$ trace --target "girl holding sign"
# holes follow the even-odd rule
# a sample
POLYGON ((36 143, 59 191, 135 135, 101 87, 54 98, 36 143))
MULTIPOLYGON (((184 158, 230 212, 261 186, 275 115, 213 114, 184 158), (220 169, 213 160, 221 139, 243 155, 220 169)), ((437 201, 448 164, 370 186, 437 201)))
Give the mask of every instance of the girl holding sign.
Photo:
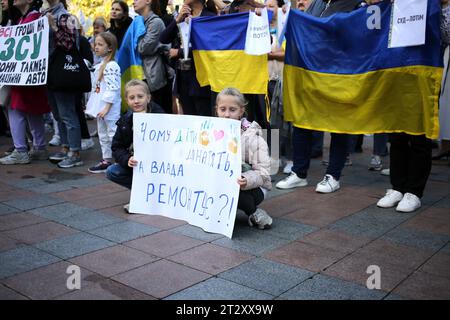
POLYGON ((112 163, 112 155, 111 146, 112 140, 117 128, 116 123, 120 116, 121 96, 120 98, 121 86, 121 71, 119 65, 114 60, 115 55, 117 48, 117 40, 113 33, 105 32, 96 36, 94 44, 95 54, 103 59, 102 63, 96 65, 94 75, 91 95, 86 108, 86 114, 97 117, 97 127, 100 145, 101 145, 103 159, 96 165, 87 169, 92 173, 103 173, 112 163))
POLYGON ((248 216, 248 222, 250 226, 255 226, 259 229, 265 229, 270 227, 272 223, 272 218, 262 209, 257 207, 264 199, 266 192, 271 189, 270 166, 271 162, 267 143, 262 137, 262 131, 260 125, 255 122, 250 123, 244 116, 247 102, 242 94, 236 88, 226 88, 219 93, 216 100, 216 112, 219 117, 233 119, 241 121, 241 137, 242 163, 242 176, 237 181, 241 189, 238 202, 238 208, 244 211, 248 216))

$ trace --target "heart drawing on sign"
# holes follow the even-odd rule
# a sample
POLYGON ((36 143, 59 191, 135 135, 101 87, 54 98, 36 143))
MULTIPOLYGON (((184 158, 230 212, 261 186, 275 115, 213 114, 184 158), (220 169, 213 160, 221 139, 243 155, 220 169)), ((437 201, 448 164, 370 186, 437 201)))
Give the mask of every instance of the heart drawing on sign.
POLYGON ((214 130, 214 136, 216 141, 221 140, 224 136, 224 132, 225 131, 221 130, 220 131, 214 130))

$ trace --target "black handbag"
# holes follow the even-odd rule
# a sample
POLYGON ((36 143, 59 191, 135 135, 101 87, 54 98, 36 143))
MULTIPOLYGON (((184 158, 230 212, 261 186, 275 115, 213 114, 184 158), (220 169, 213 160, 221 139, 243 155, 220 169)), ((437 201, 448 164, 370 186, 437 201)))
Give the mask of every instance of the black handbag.
POLYGON ((83 59, 76 45, 74 45, 72 49, 68 51, 65 51, 57 46, 49 62, 48 78, 47 83, 48 88, 55 91, 89 92, 91 91, 91 77, 90 72, 83 59))

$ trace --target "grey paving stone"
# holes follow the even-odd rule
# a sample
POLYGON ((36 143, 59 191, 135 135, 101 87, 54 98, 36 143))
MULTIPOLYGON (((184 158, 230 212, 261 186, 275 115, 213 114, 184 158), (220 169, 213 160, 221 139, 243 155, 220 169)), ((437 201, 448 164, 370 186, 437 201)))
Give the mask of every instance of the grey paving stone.
POLYGON ((36 248, 43 250, 63 259, 66 259, 81 255, 115 245, 115 243, 89 234, 83 233, 80 233, 72 235, 40 243, 35 245, 36 248))
POLYGON ((65 191, 73 189, 73 187, 71 186, 65 185, 58 183, 51 183, 53 184, 48 184, 42 185, 37 188, 30 188, 31 191, 42 194, 47 194, 65 191))
POLYGON ((383 235, 382 239, 409 246, 417 247, 423 249, 427 249, 431 250, 436 251, 440 249, 449 241, 450 241, 450 237, 443 235, 434 234, 426 231, 412 229, 408 228, 398 227, 383 235))
POLYGON ((6 181, 6 183, 17 188, 26 189, 39 189, 36 187, 40 187, 49 183, 43 180, 43 178, 30 178, 28 179, 18 179, 10 181, 6 181))
POLYGON ((165 300, 269 300, 273 299, 273 296, 223 279, 212 278, 188 288, 166 298, 165 300))
POLYGON ((264 233, 264 235, 269 235, 280 238, 288 240, 295 240, 303 237, 310 233, 311 233, 319 229, 313 226, 308 225, 299 223, 293 221, 282 219, 273 219, 272 225, 270 229, 262 230, 255 228, 250 229, 255 232, 264 233))
POLYGON ((121 243, 132 240, 155 233, 161 230, 154 227, 148 226, 143 224, 130 221, 126 221, 124 222, 118 223, 96 229, 89 231, 90 234, 93 234, 105 239, 119 243, 121 243))
POLYGON ((73 188, 69 185, 67 185, 60 183, 56 183, 56 180, 51 180, 43 178, 32 178, 30 179, 25 179, 15 180, 10 183, 9 184, 15 187, 23 189, 32 191, 38 193, 45 194, 65 191, 73 188))
POLYGON ((21 211, 16 208, 11 207, 0 203, 0 215, 5 215, 14 213, 19 212, 21 211))
POLYGON ((448 196, 446 197, 441 200, 437 202, 432 206, 436 207, 445 208, 449 208, 450 210, 450 196, 448 196))
POLYGON ((36 208, 49 206, 60 203, 65 201, 48 195, 38 195, 40 196, 35 196, 22 198, 18 198, 4 202, 6 205, 22 210, 28 210, 36 208))
POLYGON ((449 243, 439 252, 443 253, 450 254, 450 243, 449 243))
POLYGON ((77 188, 83 188, 97 186, 108 183, 110 182, 106 178, 102 179, 100 179, 97 177, 84 176, 80 179, 66 180, 62 180, 60 183, 63 185, 72 187, 77 188))
POLYGON ((2 285, 0 285, 0 300, 28 300, 27 297, 24 296, 2 285))
POLYGON ((364 287, 354 283, 331 277, 318 274, 311 279, 307 280, 290 290, 280 296, 280 298, 299 300, 380 300, 388 293, 377 290, 370 290, 364 287))
POLYGON ((400 296, 396 294, 391 293, 385 297, 384 298, 383 300, 394 300, 399 301, 404 300, 408 300, 410 299, 406 298, 400 296))
POLYGON ((272 295, 277 296, 294 287, 308 278, 313 276, 315 274, 309 271, 264 259, 257 258, 218 275, 218 277, 261 291, 265 292, 272 295))
POLYGON ((218 234, 205 232, 203 229, 190 225, 183 225, 170 230, 176 232, 189 237, 203 241, 208 242, 223 238, 225 236, 218 234))
POLYGON ((18 248, 7 251, 0 253, 0 278, 5 278, 10 276, 28 271, 60 261, 60 259, 54 256, 42 251, 32 247, 28 246, 23 246, 18 248))
POLYGON ((94 212, 89 208, 84 207, 71 203, 62 203, 54 205, 30 210, 30 212, 36 215, 50 220, 57 221, 82 213, 94 212))
POLYGON ((56 219, 54 220, 62 224, 82 231, 86 231, 95 229, 116 223, 125 221, 124 219, 118 218, 110 215, 94 212, 89 212, 87 213, 82 213, 70 216, 66 218, 60 219, 56 219))
POLYGON ((272 236, 262 232, 258 232, 252 231, 250 227, 246 226, 235 226, 232 239, 226 238, 225 237, 214 241, 211 243, 218 245, 230 248, 239 251, 253 255, 259 256, 265 253, 274 249, 283 246, 291 241, 277 237, 272 236))
POLYGON ((377 238, 410 218, 416 214, 400 213, 396 212, 395 209, 383 209, 372 206, 357 213, 339 220, 330 225, 329 229, 341 231, 351 234, 360 236, 364 236, 368 238, 377 238))

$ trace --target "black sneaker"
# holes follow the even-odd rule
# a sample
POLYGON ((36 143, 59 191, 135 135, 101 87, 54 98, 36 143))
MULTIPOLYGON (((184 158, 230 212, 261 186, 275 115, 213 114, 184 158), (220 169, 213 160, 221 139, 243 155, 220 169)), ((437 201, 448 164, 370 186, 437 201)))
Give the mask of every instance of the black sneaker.
POLYGON ((92 173, 101 173, 106 172, 107 168, 113 163, 107 162, 109 161, 102 160, 102 161, 98 163, 98 164, 94 166, 89 168, 88 171, 92 173))

